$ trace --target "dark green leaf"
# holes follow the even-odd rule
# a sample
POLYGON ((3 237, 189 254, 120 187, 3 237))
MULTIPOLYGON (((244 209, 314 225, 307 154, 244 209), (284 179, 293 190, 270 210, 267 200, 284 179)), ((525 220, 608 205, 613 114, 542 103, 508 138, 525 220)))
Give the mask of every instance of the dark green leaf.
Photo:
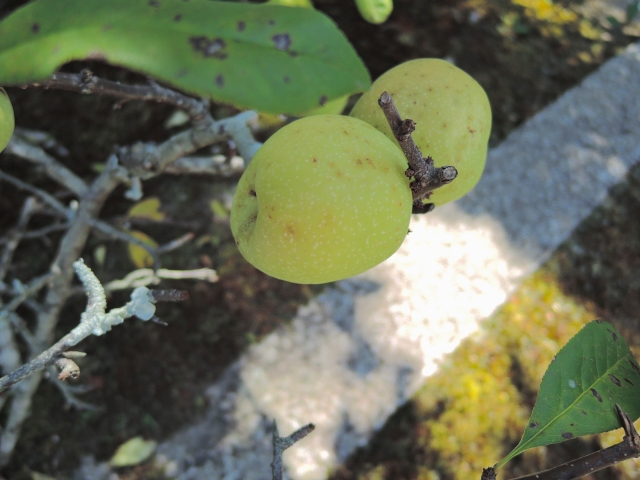
POLYGON ((368 89, 370 82, 368 72, 350 44, 330 19, 316 10, 283 6, 190 0, 38 0, 16 11, 0 23, 0 85, 16 85, 44 80, 63 64, 72 60, 99 59, 149 75, 188 92, 244 108, 252 108, 271 113, 299 113, 341 96, 368 89))
POLYGON ((626 14, 626 19, 627 23, 629 23, 633 21, 637 15, 639 10, 639 4, 640 2, 637 0, 627 5, 626 14))
POLYGON ((538 398, 523 437, 517 447, 496 465, 500 467, 512 458, 530 448, 561 442, 579 436, 604 432, 621 427, 615 407, 617 403, 635 421, 640 415, 640 369, 621 334, 608 322, 596 321, 588 324, 563 347, 549 366, 542 381, 538 398))
POLYGON ((611 16, 607 16, 606 18, 610 25, 614 28, 619 27, 621 24, 615 17, 611 16))

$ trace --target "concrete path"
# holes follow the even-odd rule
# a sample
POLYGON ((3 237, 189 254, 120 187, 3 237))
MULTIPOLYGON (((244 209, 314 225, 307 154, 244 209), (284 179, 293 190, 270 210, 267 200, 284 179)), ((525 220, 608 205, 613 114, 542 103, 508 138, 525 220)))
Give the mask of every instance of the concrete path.
MULTIPOLYGON (((476 189, 462 200, 411 220, 411 232, 400 250, 386 262, 359 277, 339 283, 300 309, 292 324, 280 329, 249 350, 208 392, 211 407, 204 419, 160 446, 158 460, 172 476, 181 480, 209 479, 270 480, 271 422, 275 417, 283 436, 307 423, 316 423, 316 431, 285 453, 288 478, 299 480, 321 480, 384 423, 388 416, 437 369, 438 362, 494 312, 527 274, 535 270, 607 194, 607 189, 619 181, 640 156, 640 44, 631 46, 512 134, 501 145, 490 152, 486 172, 476 189)), ((106 468, 88 461, 78 474, 97 478, 106 468)))

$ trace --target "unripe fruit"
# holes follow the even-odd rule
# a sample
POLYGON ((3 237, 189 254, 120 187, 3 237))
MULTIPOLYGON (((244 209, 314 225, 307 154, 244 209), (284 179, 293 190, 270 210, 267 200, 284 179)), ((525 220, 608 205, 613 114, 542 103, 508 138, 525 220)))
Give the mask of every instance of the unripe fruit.
POLYGON ((350 117, 334 115, 320 115, 300 119, 284 127, 269 138, 256 154, 238 184, 231 212, 231 228, 240 252, 255 267, 274 277, 296 283, 325 283, 349 277, 363 272, 383 261, 397 250, 406 236, 412 207, 412 198, 405 172, 408 163, 401 151, 381 133, 363 121, 350 117))
POLYGON ((460 198, 471 190, 481 177, 486 159, 491 123, 491 111, 489 101, 482 87, 471 77, 463 71, 450 63, 439 59, 418 59, 401 64, 385 73, 374 82, 370 90, 361 97, 350 114, 369 123, 396 142, 385 117, 378 104, 379 97, 385 91, 391 95, 402 118, 412 119, 417 125, 412 137, 424 156, 431 155, 437 167, 448 165, 454 166, 458 171, 458 176, 451 184, 443 186, 434 191, 427 202, 441 205, 460 198))
POLYGON ((357 8, 364 19, 369 22, 375 24, 380 24, 387 20, 393 9, 393 0, 355 0, 357 8))
POLYGON ((0 88, 0 151, 2 151, 7 145, 13 133, 15 124, 14 121, 14 112, 6 91, 2 88, 0 88))

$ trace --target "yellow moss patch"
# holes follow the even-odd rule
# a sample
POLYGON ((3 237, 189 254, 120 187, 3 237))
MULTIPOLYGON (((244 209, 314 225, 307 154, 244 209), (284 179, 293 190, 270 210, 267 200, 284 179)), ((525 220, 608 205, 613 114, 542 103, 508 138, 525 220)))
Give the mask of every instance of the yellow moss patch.
POLYGON ((531 410, 539 384, 548 364, 556 353, 582 326, 595 318, 594 309, 580 304, 562 293, 553 271, 548 268, 538 272, 528 279, 495 316, 484 323, 481 334, 465 341, 444 364, 438 373, 429 379, 415 397, 415 401, 424 420, 420 426, 421 436, 419 442, 423 449, 437 452, 439 459, 438 469, 446 474, 447 478, 462 479, 474 478, 482 469, 497 462, 506 451, 519 440, 531 410))

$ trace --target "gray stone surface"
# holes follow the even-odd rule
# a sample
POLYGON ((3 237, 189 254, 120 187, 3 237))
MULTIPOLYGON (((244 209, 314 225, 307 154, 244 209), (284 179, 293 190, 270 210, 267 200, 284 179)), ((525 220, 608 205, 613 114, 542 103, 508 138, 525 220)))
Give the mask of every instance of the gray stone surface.
POLYGON ((507 231, 511 244, 524 250, 538 263, 563 241, 581 219, 603 200, 609 187, 621 180, 631 165, 640 160, 640 48, 637 44, 630 47, 621 55, 609 61, 577 87, 565 93, 553 104, 539 113, 515 131, 499 146, 491 152, 485 172, 478 186, 457 204, 471 215, 487 214, 499 220, 507 231))

